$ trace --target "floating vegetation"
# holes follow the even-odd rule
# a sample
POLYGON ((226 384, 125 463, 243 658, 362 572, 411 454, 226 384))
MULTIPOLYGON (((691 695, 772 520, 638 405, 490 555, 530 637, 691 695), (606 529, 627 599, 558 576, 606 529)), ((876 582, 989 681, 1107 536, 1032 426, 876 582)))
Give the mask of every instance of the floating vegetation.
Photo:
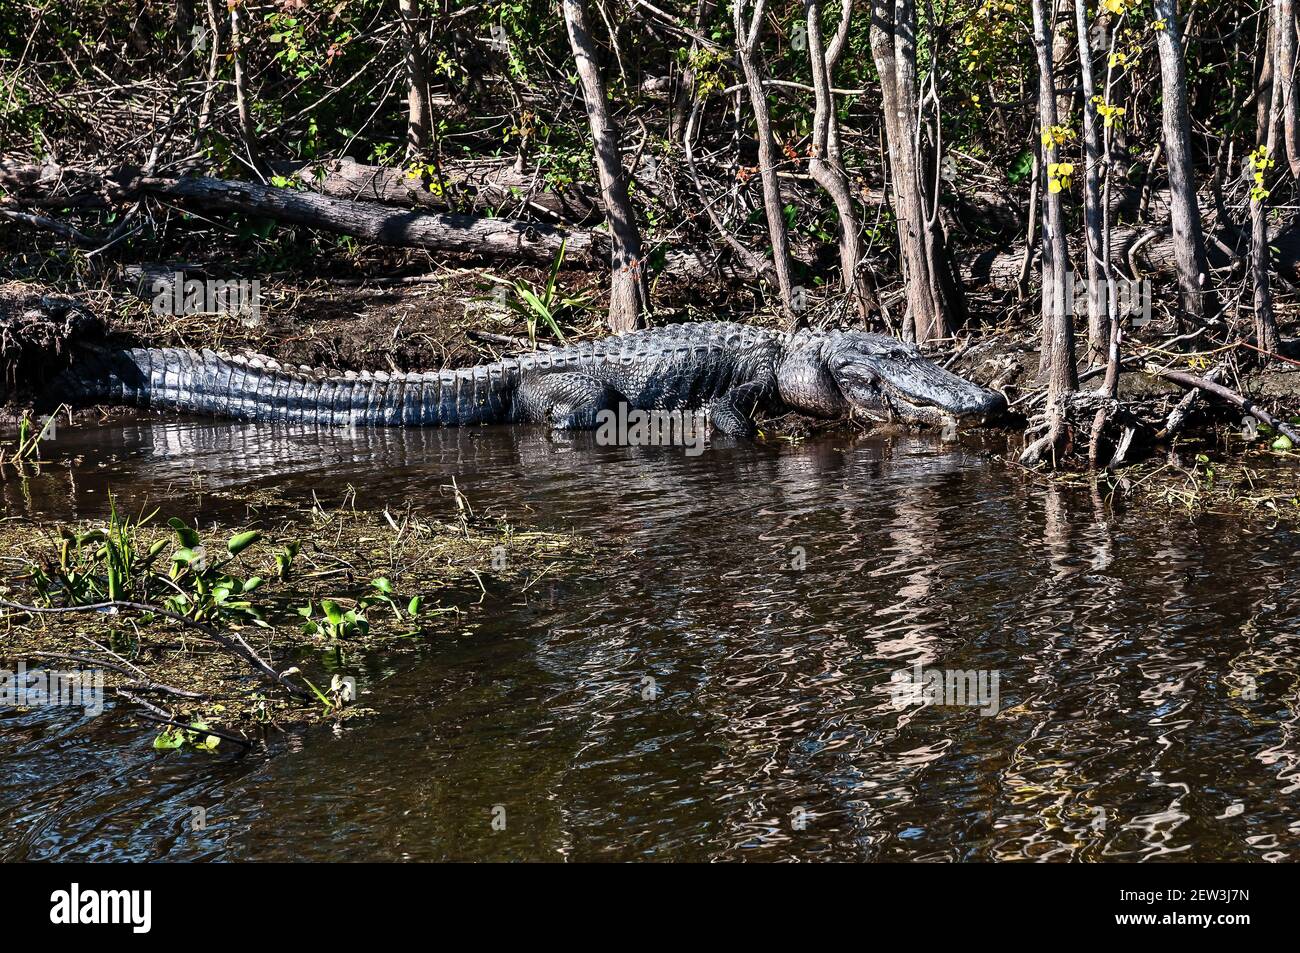
POLYGON ((593 551, 579 539, 561 534, 521 531, 505 520, 479 517, 456 489, 457 519, 447 523, 418 516, 313 505, 309 510, 280 511, 273 526, 197 526, 175 517, 162 520, 157 510, 126 516, 113 505, 108 521, 46 528, 18 518, 0 522, 0 541, 8 567, 0 587, 0 661, 101 672, 106 690, 133 704, 132 712, 161 725, 155 749, 211 751, 246 748, 264 727, 343 720, 365 712, 348 671, 371 651, 406 651, 464 628, 487 595, 524 592, 545 575, 570 571, 589 562, 593 551))
POLYGON ((61 405, 55 412, 50 414, 39 428, 35 424, 29 412, 24 412, 19 421, 17 435, 12 446, 0 445, 0 466, 9 465, 21 469, 28 464, 41 463, 40 449, 42 441, 52 437, 58 416, 68 412, 66 405, 61 405))

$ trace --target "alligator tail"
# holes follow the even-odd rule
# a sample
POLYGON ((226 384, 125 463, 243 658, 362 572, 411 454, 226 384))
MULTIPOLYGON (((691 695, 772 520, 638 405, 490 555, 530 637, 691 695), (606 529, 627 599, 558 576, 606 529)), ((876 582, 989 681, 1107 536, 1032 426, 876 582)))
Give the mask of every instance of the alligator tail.
POLYGON ((381 372, 341 373, 283 365, 270 359, 174 348, 81 351, 53 386, 50 398, 71 403, 119 403, 244 420, 283 420, 334 426, 456 426, 509 421, 514 413, 512 395, 519 382, 519 362, 511 361, 453 371, 395 374, 381 372))

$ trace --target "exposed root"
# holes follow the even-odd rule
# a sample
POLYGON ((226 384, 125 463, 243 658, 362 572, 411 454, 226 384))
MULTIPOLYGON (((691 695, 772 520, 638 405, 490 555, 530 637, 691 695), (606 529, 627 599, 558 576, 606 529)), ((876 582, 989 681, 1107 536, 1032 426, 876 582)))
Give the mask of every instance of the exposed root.
POLYGON ((75 299, 52 295, 38 295, 22 284, 0 285, 0 400, 7 400, 21 388, 33 386, 58 371, 63 356, 74 341, 98 333, 100 326, 98 320, 75 299))

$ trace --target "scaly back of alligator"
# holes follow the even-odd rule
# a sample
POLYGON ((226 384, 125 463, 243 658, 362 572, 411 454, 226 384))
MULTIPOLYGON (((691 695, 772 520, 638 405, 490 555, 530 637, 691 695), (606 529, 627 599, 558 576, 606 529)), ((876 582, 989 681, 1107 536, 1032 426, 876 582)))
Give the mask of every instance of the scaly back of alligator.
POLYGON ((769 332, 736 324, 702 323, 670 326, 595 340, 547 351, 530 352, 472 368, 419 373, 339 372, 281 364, 269 358, 174 348, 82 351, 55 384, 53 397, 61 401, 122 403, 245 420, 284 420, 335 426, 460 426, 472 424, 512 422, 521 418, 514 396, 526 376, 566 371, 595 373, 603 369, 655 364, 685 351, 739 353, 772 337, 769 332))

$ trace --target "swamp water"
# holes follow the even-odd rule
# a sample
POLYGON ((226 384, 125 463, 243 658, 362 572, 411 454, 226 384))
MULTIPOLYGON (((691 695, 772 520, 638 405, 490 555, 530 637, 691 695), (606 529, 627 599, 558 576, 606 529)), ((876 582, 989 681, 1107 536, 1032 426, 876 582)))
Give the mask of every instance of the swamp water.
POLYGON ((123 511, 161 504, 164 516, 248 518, 238 498, 274 487, 286 497, 339 504, 352 486, 357 506, 404 507, 449 519, 455 501, 439 489, 454 480, 475 507, 505 514, 520 527, 579 533, 624 554, 476 606, 472 627, 395 658, 369 653, 352 671, 372 717, 281 736, 260 756, 153 751, 154 733, 113 703, 98 719, 73 710, 0 710, 0 859, 176 860, 545 859, 1074 859, 1295 860, 1300 853, 1300 585, 1296 532, 1238 518, 1098 506, 1088 493, 1031 483, 976 448, 922 437, 829 435, 794 444, 717 442, 693 458, 679 449, 599 447, 590 437, 511 428, 345 434, 211 421, 151 419, 60 429, 39 475, 0 480, 5 512, 50 522, 104 517, 110 488, 123 511))

